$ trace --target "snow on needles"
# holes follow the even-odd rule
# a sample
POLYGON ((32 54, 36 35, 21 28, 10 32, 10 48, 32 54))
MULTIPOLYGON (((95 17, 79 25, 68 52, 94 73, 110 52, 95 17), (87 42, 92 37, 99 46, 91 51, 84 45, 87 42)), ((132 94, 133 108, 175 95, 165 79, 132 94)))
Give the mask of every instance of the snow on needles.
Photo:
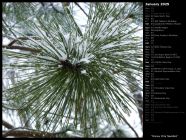
POLYGON ((87 73, 86 70, 82 70, 81 73, 82 74, 86 74, 87 73))
POLYGON ((94 58, 94 55, 90 54, 86 54, 85 57, 80 59, 79 61, 80 62, 78 63, 83 62, 87 64, 90 63, 92 58, 94 58))

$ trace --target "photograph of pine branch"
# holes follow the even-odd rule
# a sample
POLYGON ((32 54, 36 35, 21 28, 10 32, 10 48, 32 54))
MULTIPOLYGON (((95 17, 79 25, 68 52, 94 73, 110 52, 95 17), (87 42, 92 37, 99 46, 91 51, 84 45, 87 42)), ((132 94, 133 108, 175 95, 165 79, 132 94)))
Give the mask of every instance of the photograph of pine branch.
POLYGON ((73 2, 34 2, 28 3, 4 2, 2 5, 2 34, 3 38, 2 51, 3 70, 2 77, 2 115, 2 130, 3 137, 11 138, 59 138, 70 137, 75 138, 82 137, 97 138, 101 137, 106 138, 132 138, 143 137, 143 34, 143 3, 135 2, 119 2, 105 3, 97 2, 87 3, 83 2, 79 3, 73 2))

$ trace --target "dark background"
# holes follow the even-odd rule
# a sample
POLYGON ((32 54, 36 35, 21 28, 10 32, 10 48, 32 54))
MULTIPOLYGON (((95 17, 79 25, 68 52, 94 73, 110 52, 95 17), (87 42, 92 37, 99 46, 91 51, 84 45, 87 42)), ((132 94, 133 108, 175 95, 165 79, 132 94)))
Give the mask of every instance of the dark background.
MULTIPOLYGON (((184 51, 186 46, 185 44, 186 40, 185 35, 185 23, 184 19, 186 18, 185 13, 186 6, 180 1, 173 0, 169 1, 161 0, 152 1, 150 0, 146 0, 143 4, 145 9, 145 2, 169 2, 170 4, 171 5, 165 8, 159 7, 155 9, 158 12, 166 12, 171 14, 171 19, 174 19, 183 24, 174 28, 170 28, 166 31, 173 34, 174 33, 179 35, 179 38, 174 38, 170 41, 170 37, 165 38, 161 38, 155 39, 154 43, 165 45, 167 44, 171 46, 172 46, 172 51, 178 54, 181 58, 176 61, 176 59, 173 65, 178 66, 182 68, 181 72, 176 74, 170 73, 155 73, 155 77, 166 77, 168 76, 172 80, 165 81, 155 84, 155 86, 162 86, 160 85, 167 86, 172 86, 176 89, 171 91, 175 93, 172 93, 170 91, 169 95, 171 95, 171 104, 179 106, 178 112, 179 111, 184 111, 184 113, 182 114, 162 114, 156 115, 155 121, 153 122, 147 122, 144 120, 144 138, 152 138, 152 135, 156 135, 161 137, 161 135, 178 135, 177 139, 182 139, 184 138, 185 128, 184 130, 185 122, 185 113, 184 108, 186 100, 185 99, 186 78, 185 73, 185 51, 184 51)), ((165 48, 165 52, 159 52, 156 48, 155 53, 168 53, 165 48)), ((146 93, 145 88, 144 87, 144 97, 146 93)), ((144 108, 144 117, 145 119, 145 112, 146 110, 144 108)), ((145 108, 146 103, 144 99, 144 106, 145 108)), ((144 76, 146 71, 144 69, 144 76)), ((145 28, 145 24, 143 24, 144 26, 144 30, 145 28)), ((168 138, 164 138, 162 139, 166 139, 168 138)), ((144 14, 145 16, 145 11, 144 14)))

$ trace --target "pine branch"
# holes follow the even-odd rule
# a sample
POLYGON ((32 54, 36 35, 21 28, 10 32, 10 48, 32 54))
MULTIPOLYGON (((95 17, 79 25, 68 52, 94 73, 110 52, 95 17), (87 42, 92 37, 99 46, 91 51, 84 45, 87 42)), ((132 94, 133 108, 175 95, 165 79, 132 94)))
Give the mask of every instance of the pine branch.
POLYGON ((9 129, 13 129, 14 127, 14 126, 7 122, 3 120, 2 123, 2 125, 9 129))
MULTIPOLYGON (((20 37, 16 39, 15 39, 8 44, 8 46, 11 46, 17 42, 17 41, 22 40, 29 40, 31 38, 27 37, 20 37)), ((41 38, 34 36, 30 37, 34 39, 36 40, 39 40, 41 38)))
MULTIPOLYGON (((20 40, 29 40, 29 38, 27 37, 20 37, 16 39, 15 39, 12 41, 7 45, 2 45, 2 48, 11 49, 20 49, 18 50, 28 51, 32 52, 37 53, 41 52, 41 50, 32 48, 25 47, 20 45, 13 45, 20 40)), ((41 39, 39 38, 35 36, 32 37, 32 38, 37 40, 41 39)))
POLYGON ((40 138, 56 138, 70 130, 71 129, 60 130, 62 131, 52 133, 44 131, 41 131, 37 130, 24 127, 20 127, 16 128, 12 128, 12 129, 7 131, 3 131, 3 137, 11 136, 18 137, 25 137, 40 138), (20 130, 17 130, 18 129, 20 130))
POLYGON ((23 130, 14 130, 12 131, 4 131, 3 137, 11 136, 18 137, 28 137, 39 138, 37 137, 44 138, 55 138, 56 136, 56 134, 55 133, 51 133, 42 131, 34 131, 28 130, 30 131, 25 130, 27 131, 23 130))
POLYGON ((10 46, 6 45, 2 45, 2 48, 11 49, 17 49, 25 51, 29 51, 34 53, 38 53, 42 51, 40 50, 31 48, 23 47, 25 46, 16 45, 10 46))
POLYGON ((77 2, 74 3, 81 9, 84 14, 88 17, 88 15, 83 9, 77 2))

